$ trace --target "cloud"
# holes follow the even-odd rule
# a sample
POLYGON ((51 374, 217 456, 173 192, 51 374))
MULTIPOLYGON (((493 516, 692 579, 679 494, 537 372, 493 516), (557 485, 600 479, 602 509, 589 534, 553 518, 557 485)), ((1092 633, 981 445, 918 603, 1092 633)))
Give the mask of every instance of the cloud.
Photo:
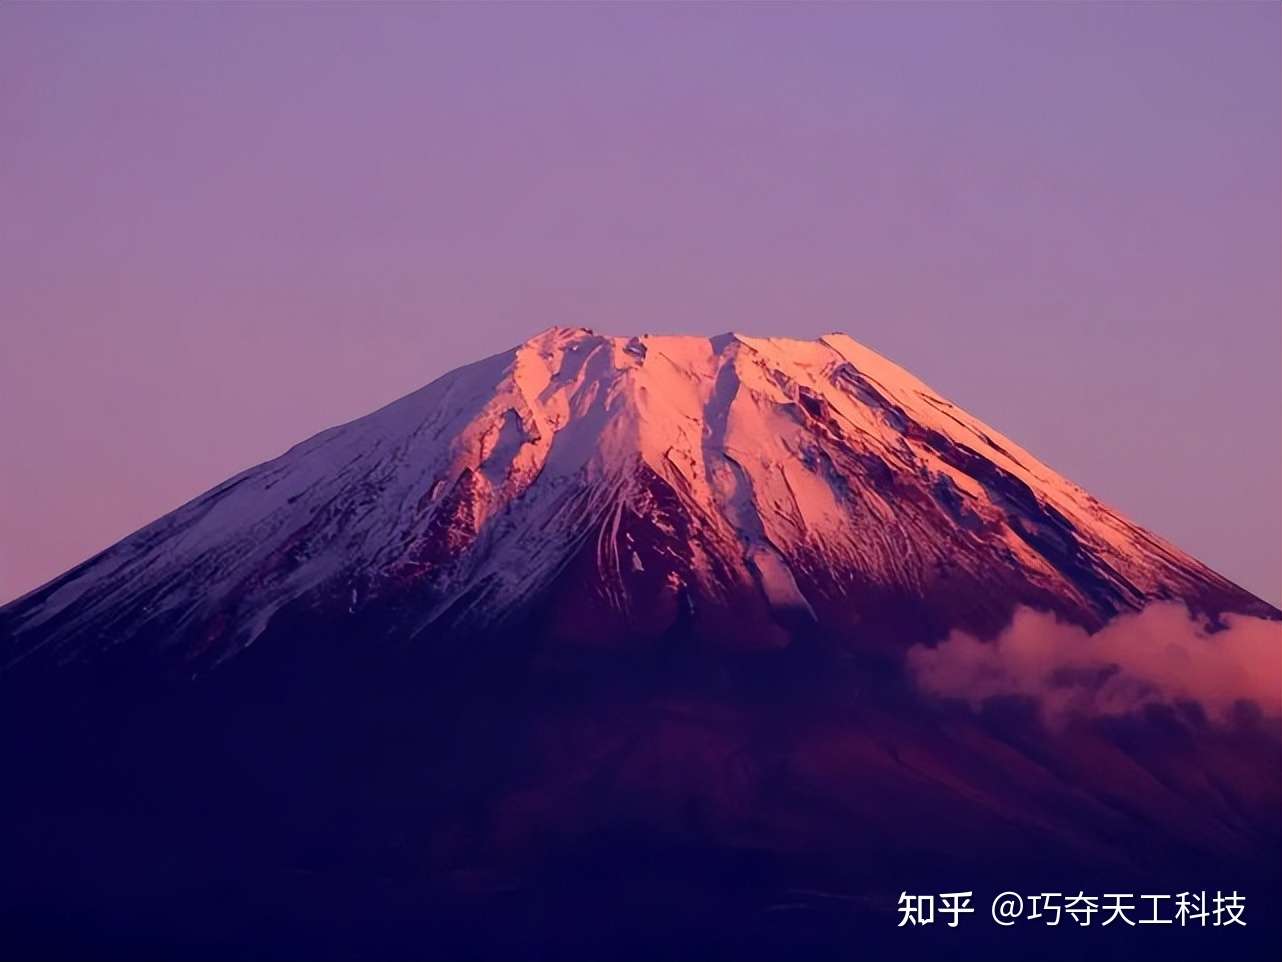
POLYGON ((1216 631, 1178 604, 1155 603, 1136 613, 1120 615, 1093 635, 1042 612, 1020 608, 1009 626, 994 640, 986 641, 955 631, 937 646, 915 645, 907 652, 907 664, 918 686, 928 694, 965 700, 976 710, 990 697, 1020 694, 1037 700, 1048 723, 1061 723, 1071 716, 1099 717, 1129 714, 1152 704, 1196 701, 1213 721, 1228 721, 1240 701, 1254 702, 1265 715, 1282 716, 1282 622, 1237 615, 1223 616, 1224 627, 1216 631))

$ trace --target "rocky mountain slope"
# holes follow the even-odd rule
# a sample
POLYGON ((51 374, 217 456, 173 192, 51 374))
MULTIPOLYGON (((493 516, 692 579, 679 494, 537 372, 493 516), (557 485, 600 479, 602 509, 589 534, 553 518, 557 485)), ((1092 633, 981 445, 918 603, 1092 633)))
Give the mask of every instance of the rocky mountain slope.
POLYGON ((659 636, 682 617, 709 644, 748 649, 786 645, 797 630, 814 630, 847 645, 921 640, 957 627, 991 633, 1021 604, 1047 609, 1088 627, 1155 599, 1179 599, 1203 611, 1269 613, 1269 607, 1112 510, 894 365, 839 333, 808 341, 746 337, 602 336, 583 329, 552 328, 511 350, 455 371, 375 413, 312 438, 277 459, 242 472, 0 613, 4 661, 90 659, 101 650, 157 638, 172 659, 200 671, 250 645, 282 608, 301 604, 337 619, 384 607, 398 611, 398 630, 411 635, 454 627, 479 631, 519 619, 538 605, 552 612, 545 630, 566 642, 621 645, 659 636))
POLYGON ((233 477, 0 612, 0 954, 21 958, 990 958, 1277 957, 1282 736, 1270 706, 1232 697, 1234 680, 1273 668, 1226 660, 1269 648, 1280 613, 1096 500, 902 370, 840 334, 809 341, 744 337, 611 337, 558 327, 233 477), (1177 893, 1240 889, 1254 910, 1247 929, 996 927, 983 900, 1003 890, 1177 893), (899 893, 975 891, 974 925, 909 932, 896 926, 899 893), (1147 679, 1130 671, 1181 656, 1165 632, 1182 631, 1216 694, 1213 713, 1191 695, 1196 667, 1147 679), (1138 609, 1159 612, 1135 657, 1113 659, 1138 609), (1074 657, 1055 662, 1054 644, 1075 646, 1074 657))

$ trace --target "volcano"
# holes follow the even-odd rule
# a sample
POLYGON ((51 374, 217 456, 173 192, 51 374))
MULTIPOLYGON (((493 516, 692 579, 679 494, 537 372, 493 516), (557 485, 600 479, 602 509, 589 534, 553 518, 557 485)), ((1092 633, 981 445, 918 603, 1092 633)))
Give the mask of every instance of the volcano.
MULTIPOLYGON (((810 341, 757 337, 605 336, 583 328, 554 328, 241 473, 0 611, 0 690, 4 720, 7 931, 42 955, 521 956, 756 957, 784 951, 873 957, 953 947, 896 936, 894 904, 899 891, 1054 885, 1237 887, 1276 900, 1281 808, 1277 720, 1248 702, 1226 723, 1179 699, 1146 701, 1137 711, 1049 725, 1027 698, 1004 694, 978 707, 922 694, 906 657, 957 635, 992 640, 1026 609, 1092 634, 1153 605, 1178 606, 1214 636, 1237 617, 1276 623, 1279 612, 1100 502, 897 366, 840 333, 810 341)), ((1147 940, 1175 955, 1204 948, 1179 931, 1147 940)), ((1277 932, 1256 926, 1241 944, 1255 951, 1277 932)), ((1038 954, 1079 953, 1090 932, 1038 954)))
POLYGON ((956 626, 991 633, 1024 603, 1090 627, 1156 599, 1179 599, 1200 610, 1275 614, 1268 606, 1114 512, 896 366, 839 333, 808 341, 744 337, 606 337, 581 329, 552 328, 515 349, 460 369, 373 414, 310 439, 281 457, 240 474, 4 610, 5 662, 86 660, 151 644, 151 655, 196 672, 218 664, 256 641, 280 611, 298 606, 340 621, 380 607, 404 610, 396 629, 410 637, 452 630, 478 632, 540 612, 548 639, 573 644, 641 647, 687 616, 690 630, 706 645, 741 649, 776 648, 811 630, 857 646, 939 635, 956 626))

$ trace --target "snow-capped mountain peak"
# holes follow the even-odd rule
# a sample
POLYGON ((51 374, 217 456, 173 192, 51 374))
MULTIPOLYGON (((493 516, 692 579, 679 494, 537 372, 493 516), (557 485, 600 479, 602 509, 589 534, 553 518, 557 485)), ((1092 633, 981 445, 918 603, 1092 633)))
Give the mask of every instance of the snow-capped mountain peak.
POLYGON ((220 485, 0 612, 10 665, 39 652, 73 660, 141 638, 158 639, 184 659, 218 662, 248 645, 287 607, 351 618, 391 604, 408 634, 466 624, 479 627, 537 613, 542 629, 566 641, 616 644, 661 635, 680 620, 712 644, 778 647, 806 629, 849 640, 905 632, 935 634, 954 626, 994 631, 1019 603, 1045 608, 1088 626, 1154 598, 1180 598, 1206 611, 1271 609, 1110 509, 894 364, 839 332, 807 340, 745 336, 602 335, 585 328, 551 327, 511 350, 464 367, 363 418, 326 431, 220 485))

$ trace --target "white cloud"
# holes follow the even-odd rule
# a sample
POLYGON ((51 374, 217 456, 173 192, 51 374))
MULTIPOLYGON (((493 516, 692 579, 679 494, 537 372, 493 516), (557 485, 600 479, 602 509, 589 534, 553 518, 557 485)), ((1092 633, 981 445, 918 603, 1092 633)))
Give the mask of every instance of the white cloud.
POLYGON ((933 695, 963 699, 977 710, 988 697, 1020 694, 1037 700, 1048 723, 1060 723, 1070 716, 1111 716, 1128 714, 1152 703, 1198 702, 1211 720, 1226 721, 1240 701, 1254 702, 1265 715, 1282 716, 1282 622, 1226 614, 1223 629, 1213 630, 1178 604, 1156 603, 1137 613, 1120 615, 1094 634, 1038 611, 1019 609, 1008 627, 991 642, 956 631, 937 646, 914 645, 907 654, 908 666, 920 688, 933 695))

